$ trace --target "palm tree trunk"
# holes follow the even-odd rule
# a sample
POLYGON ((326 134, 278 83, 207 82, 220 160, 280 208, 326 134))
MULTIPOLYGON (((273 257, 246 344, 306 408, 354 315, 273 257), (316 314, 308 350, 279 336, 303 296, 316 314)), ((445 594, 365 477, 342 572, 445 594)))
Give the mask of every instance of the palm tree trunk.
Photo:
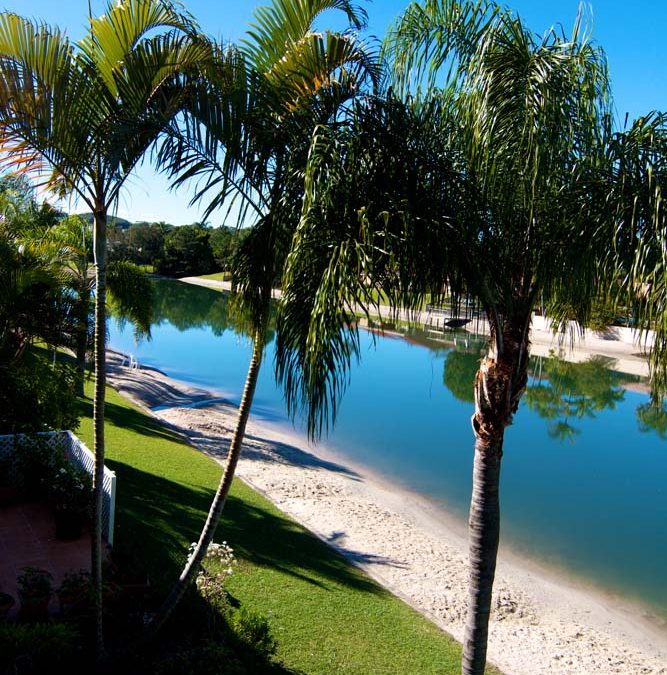
POLYGON ((106 226, 107 222, 106 207, 102 205, 95 211, 94 240, 96 289, 95 302, 94 368, 95 376, 93 416, 94 430, 94 455, 92 520, 93 528, 91 539, 91 572, 94 597, 96 640, 96 655, 99 661, 104 655, 103 617, 102 612, 102 518, 103 476, 105 453, 104 426, 105 387, 106 381, 106 360, 105 356, 106 338, 106 226))
POLYGON ((77 373, 78 381, 77 386, 79 395, 84 396, 84 390, 86 358, 88 347, 88 341, 90 292, 85 281, 85 288, 80 291, 77 311, 78 313, 78 321, 76 337, 76 355, 77 373))
POLYGON ((502 437, 494 443, 489 443, 477 435, 475 446, 472 495, 469 518, 469 599, 468 614, 463 645, 462 672, 466 675, 483 675, 486 661, 489 621, 499 539, 500 523, 499 488, 500 469, 502 453, 502 437))
POLYGON ((516 324, 503 330, 498 341, 499 330, 492 328, 492 341, 496 344, 497 360, 488 355, 482 362, 475 381, 475 411, 472 418, 475 446, 472 495, 469 516, 469 605, 463 644, 462 675, 483 675, 486 662, 489 622, 500 530, 500 512, 499 495, 500 471, 505 430, 511 423, 526 385, 529 348, 528 335, 530 323, 530 310, 526 317, 517 319, 516 324))
POLYGON ((169 618, 197 574, 218 526, 232 482, 239 457, 260 369, 264 344, 263 331, 259 330, 254 334, 253 351, 239 408, 236 428, 231 442, 226 465, 217 490, 209 510, 208 516, 193 554, 189 558, 178 580, 153 621, 148 628, 148 638, 152 638, 169 618))

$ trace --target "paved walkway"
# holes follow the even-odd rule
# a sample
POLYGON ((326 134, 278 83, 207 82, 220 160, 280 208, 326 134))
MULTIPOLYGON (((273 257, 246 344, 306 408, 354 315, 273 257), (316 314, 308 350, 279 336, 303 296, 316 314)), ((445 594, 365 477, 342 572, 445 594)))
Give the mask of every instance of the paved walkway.
MULTIPOLYGON (((15 616, 19 608, 19 601, 17 591, 17 579, 23 567, 30 566, 48 570, 54 577, 53 583, 54 591, 59 587, 65 575, 69 572, 90 571, 90 537, 87 531, 79 539, 72 541, 60 541, 55 538, 55 524, 52 509, 46 501, 21 503, 17 505, 0 507, 0 591, 8 593, 14 597, 15 603, 10 616, 15 616)), ((58 601, 55 592, 50 601, 49 610, 52 614, 58 612, 58 601)))

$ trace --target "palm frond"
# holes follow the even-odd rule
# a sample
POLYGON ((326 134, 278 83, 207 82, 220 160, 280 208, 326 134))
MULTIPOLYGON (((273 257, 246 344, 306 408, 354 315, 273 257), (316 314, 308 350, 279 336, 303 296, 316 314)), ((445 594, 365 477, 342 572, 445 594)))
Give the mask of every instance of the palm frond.
POLYGON ((193 18, 182 10, 178 12, 169 1, 141 0, 122 0, 116 3, 109 1, 105 14, 91 20, 89 32, 79 44, 82 54, 93 70, 101 79, 107 91, 114 97, 120 96, 118 80, 125 74, 132 72, 125 64, 127 58, 132 56, 140 42, 152 31, 169 29, 191 35, 196 35, 198 30, 193 18))
MULTIPOLYGON (((422 106, 402 104, 395 100, 368 99, 355 105, 348 123, 337 128, 321 127, 313 138, 305 179, 305 194, 301 220, 293 238, 282 281, 283 296, 278 311, 277 374, 286 391, 288 407, 292 416, 304 408, 310 434, 316 437, 334 421, 339 399, 345 388, 351 360, 358 354, 356 312, 370 315, 381 299, 395 310, 418 308, 428 292, 436 303, 443 293, 448 278, 454 286, 454 278, 467 256, 453 236, 446 239, 441 236, 443 226, 455 221, 466 200, 465 189, 454 169, 457 160, 443 143, 444 119, 438 126, 422 106)), ((427 108, 431 112, 438 109, 435 100, 427 108)))
POLYGON ((347 16, 350 26, 358 30, 365 26, 367 19, 366 12, 358 5, 347 0, 274 0, 271 5, 261 6, 255 10, 255 21, 247 32, 247 37, 241 43, 242 49, 255 69, 261 72, 268 72, 281 61, 285 53, 306 34, 311 31, 314 23, 321 14, 329 10, 339 10, 347 16))
POLYGON ((5 13, 0 15, 0 149, 3 163, 23 172, 46 176, 46 182, 55 182, 47 170, 55 167, 59 174, 69 176, 75 184, 84 180, 83 159, 93 151, 92 137, 85 132, 85 127, 73 128, 69 121, 78 114, 83 119, 95 120, 100 108, 94 106, 86 81, 77 67, 74 59, 72 46, 63 34, 44 25, 27 20, 14 14, 5 13), (58 137, 59 143, 51 142, 58 137))
POLYGON ((429 91, 443 78, 442 84, 453 87, 463 76, 481 38, 490 26, 505 10, 491 0, 426 0, 423 4, 412 2, 390 30, 385 41, 384 54, 392 63, 395 83, 399 92, 406 94, 416 87, 429 91))

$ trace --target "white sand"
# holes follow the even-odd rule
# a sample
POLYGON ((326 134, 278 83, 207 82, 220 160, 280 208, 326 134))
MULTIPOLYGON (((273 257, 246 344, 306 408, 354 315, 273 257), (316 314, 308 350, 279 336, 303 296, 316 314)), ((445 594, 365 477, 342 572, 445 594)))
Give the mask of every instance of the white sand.
MULTIPOLYGON (((465 525, 425 499, 389 484, 320 447, 314 448, 295 432, 251 419, 237 475, 267 496, 276 505, 364 569, 370 575, 461 641, 467 600, 467 551, 465 525)), ((501 547, 495 585, 488 658, 504 672, 531 675, 547 673, 586 675, 667 673, 667 627, 644 615, 641 609, 562 579, 557 573, 519 558, 501 547)), ((175 407, 158 413, 158 417, 187 436, 194 446, 223 462, 236 418, 236 407, 224 402, 210 407, 194 408, 175 407)), ((210 393, 181 384, 152 369, 131 370, 121 366, 119 357, 110 352, 109 383, 141 406, 177 405, 213 397, 210 393)))

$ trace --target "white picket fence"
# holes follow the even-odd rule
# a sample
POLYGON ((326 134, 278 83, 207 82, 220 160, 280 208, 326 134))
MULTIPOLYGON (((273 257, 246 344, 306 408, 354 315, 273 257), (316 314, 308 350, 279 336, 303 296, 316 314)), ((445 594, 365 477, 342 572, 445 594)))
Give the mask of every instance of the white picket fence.
MULTIPOLYGON (((70 431, 55 431, 29 434, 0 435, 0 458, 10 456, 17 451, 17 444, 28 443, 34 438, 44 443, 55 452, 62 452, 71 461, 86 471, 92 476, 94 465, 94 455, 80 439, 70 431)), ((109 545, 113 546, 116 485, 116 474, 105 466, 102 487, 103 491, 102 504, 102 533, 109 545)))

